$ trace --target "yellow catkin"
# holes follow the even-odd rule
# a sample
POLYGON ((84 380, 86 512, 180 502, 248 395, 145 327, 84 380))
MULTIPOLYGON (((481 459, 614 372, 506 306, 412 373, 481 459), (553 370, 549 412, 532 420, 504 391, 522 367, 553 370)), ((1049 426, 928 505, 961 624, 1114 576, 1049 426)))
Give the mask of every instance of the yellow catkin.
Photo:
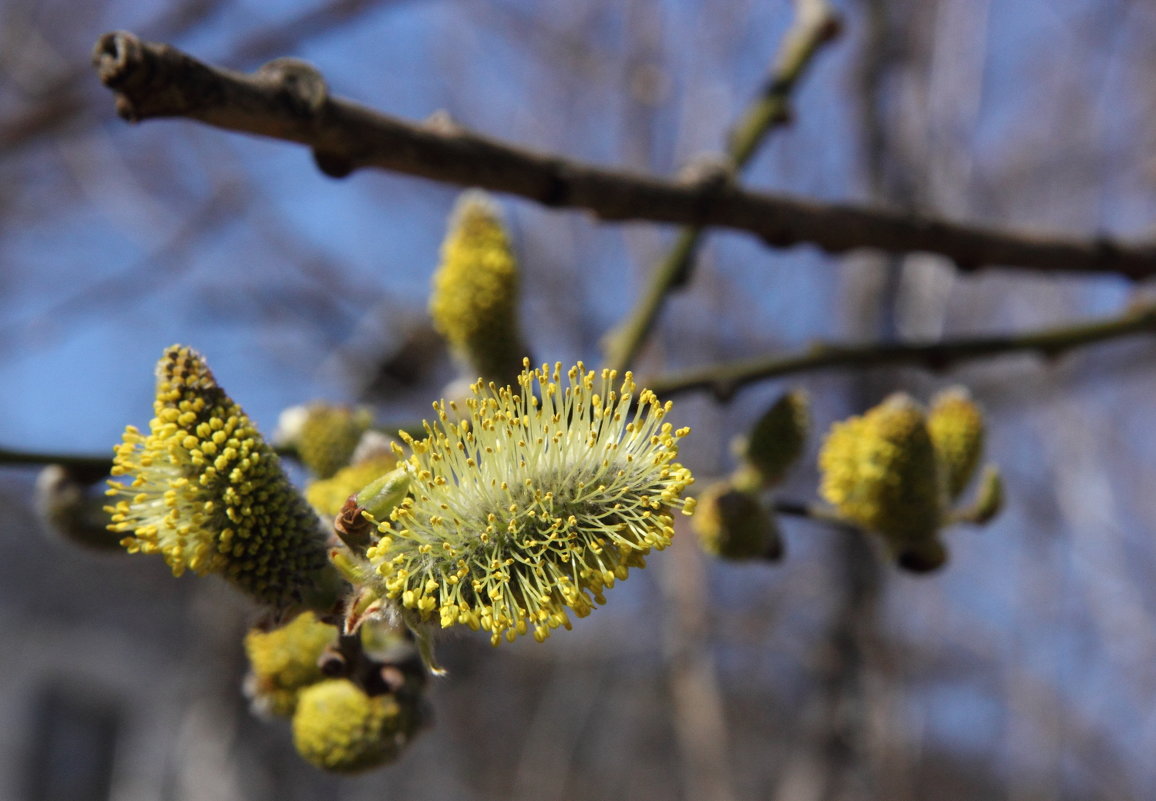
POLYGON ((473 375, 505 383, 517 375, 526 354, 518 327, 519 271, 497 207, 484 193, 474 190, 463 194, 451 214, 447 234, 442 246, 441 263, 433 278, 430 312, 436 329, 447 339, 453 351, 473 375))
POLYGON ((411 476, 410 494, 379 527, 380 541, 366 553, 379 578, 378 593, 401 603, 412 626, 431 620, 444 627, 460 625, 489 632, 493 643, 531 632, 540 641, 557 627, 570 627, 569 610, 581 618, 604 600, 603 590, 626 577, 630 568, 643 566, 646 553, 668 546, 674 529, 670 508, 683 505, 682 492, 694 480, 688 470, 674 461, 686 429, 675 430, 666 419, 671 407, 646 390, 638 394, 629 372, 619 383, 615 371, 592 372, 580 364, 565 372, 559 364, 521 372, 518 388, 475 384, 463 410, 454 403, 436 403, 437 422, 427 423, 425 440, 407 439, 414 453, 405 465, 411 476))
POLYGON ((268 631, 255 629, 246 634, 244 647, 250 663, 250 673, 246 683, 246 689, 258 712, 279 716, 291 716, 296 708, 298 696, 303 689, 324 679, 318 662, 326 646, 337 641, 338 632, 337 627, 320 622, 313 613, 307 611, 285 625, 268 631))
POLYGON ((833 426, 819 454, 819 465, 822 475, 820 494, 846 519, 881 535, 897 555, 934 539, 944 520, 936 454, 927 427, 923 409, 906 394, 895 394, 860 417, 854 417, 833 426))
POLYGON ((362 436, 372 426, 372 414, 366 409, 316 403, 307 406, 295 442, 297 453, 304 465, 319 479, 331 478, 338 470, 348 465, 362 436))
POLYGON ((963 387, 953 387, 938 394, 932 401, 927 423, 929 432, 940 461, 945 489, 950 500, 957 499, 974 476, 982 455, 985 436, 985 423, 982 411, 963 387))
POLYGON ((157 394, 147 435, 130 425, 116 449, 108 495, 112 498, 110 530, 122 535, 121 544, 131 553, 160 554, 177 577, 187 571, 219 574, 254 598, 278 610, 322 607, 332 603, 341 582, 326 557, 325 535, 313 510, 284 474, 278 458, 240 407, 225 394, 198 353, 181 345, 168 348, 157 366, 157 394))
POLYGON ((310 763, 324 770, 339 773, 355 773, 393 762, 412 738, 420 724, 418 712, 405 699, 390 695, 368 696, 358 687, 346 679, 330 679, 310 686, 301 693, 292 723, 294 745, 299 754, 310 763))

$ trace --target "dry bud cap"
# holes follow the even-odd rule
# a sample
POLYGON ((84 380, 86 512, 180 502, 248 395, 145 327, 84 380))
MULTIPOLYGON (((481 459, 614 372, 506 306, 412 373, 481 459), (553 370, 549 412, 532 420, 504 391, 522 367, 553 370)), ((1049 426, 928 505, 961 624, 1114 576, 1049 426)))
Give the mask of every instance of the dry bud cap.
POLYGON ((782 540, 774 520, 755 493, 738 489, 725 482, 719 482, 707 488, 699 497, 691 523, 704 550, 713 555, 732 560, 779 559, 783 551, 782 540))
POLYGON ((475 383, 463 410, 454 403, 435 403, 437 421, 426 424, 427 438, 417 441, 407 438, 414 452, 405 465, 411 477, 410 494, 379 525, 380 541, 366 553, 377 574, 377 593, 402 607, 406 621, 417 630, 436 621, 443 627, 462 625, 490 632, 492 642, 530 632, 541 641, 556 627, 569 627, 568 608, 581 618, 604 600, 603 590, 644 564, 645 554, 669 545, 673 531, 671 508, 684 505, 682 492, 694 479, 676 460, 679 441, 689 430, 675 430, 666 418, 672 408, 645 389, 639 395, 629 372, 619 383, 615 371, 590 372, 580 363, 564 373, 561 364, 522 371, 516 388, 475 383))
POLYGON ((935 540, 944 516, 937 455, 929 434, 923 409, 908 394, 896 393, 865 414, 834 424, 818 456, 822 477, 820 493, 847 520, 882 536, 895 556, 899 556, 935 540))
POLYGON ((436 330, 445 337, 455 355, 472 376, 505 383, 517 376, 527 352, 523 344, 518 325, 519 271, 498 207, 483 191, 471 190, 462 194, 452 212, 441 253, 442 262, 434 275, 430 311, 436 330))
POLYGON ((189 569, 197 574, 218 573, 246 593, 282 614, 307 608, 326 609, 335 601, 341 581, 329 562, 318 517, 284 474, 278 458, 240 407, 227 396, 200 355, 187 347, 171 346, 158 363, 154 415, 147 434, 130 425, 116 449, 108 495, 112 498, 110 530, 124 535, 120 543, 131 553, 160 554, 177 577, 189 569))

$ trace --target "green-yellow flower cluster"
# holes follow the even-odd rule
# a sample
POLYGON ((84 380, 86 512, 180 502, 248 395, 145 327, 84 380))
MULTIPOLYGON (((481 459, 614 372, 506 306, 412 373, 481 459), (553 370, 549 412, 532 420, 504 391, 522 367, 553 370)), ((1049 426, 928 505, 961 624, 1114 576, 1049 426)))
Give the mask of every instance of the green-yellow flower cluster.
POLYGON ((930 436, 942 466, 942 478, 947 496, 952 501, 958 498, 973 476, 982 456, 985 436, 985 424, 982 412, 963 387, 952 387, 940 393, 933 399, 927 422, 930 436))
POLYGON ((436 330, 446 338, 455 354, 475 376, 504 383, 511 380, 519 371, 526 352, 519 332, 518 319, 519 274, 516 261, 496 205, 482 192, 475 190, 463 193, 451 215, 447 234, 442 246, 442 263, 434 275, 430 311, 436 330))
POLYGON ((311 612, 304 612, 283 626, 268 631, 253 629, 245 636, 244 647, 251 669, 245 686, 256 710, 264 714, 287 717, 294 713, 301 690, 326 678, 319 667, 319 660, 326 647, 337 641, 338 631, 336 627, 322 622, 311 612))
POLYGON ((709 486, 699 496, 692 526, 704 550, 711 555, 730 560, 777 560, 784 554, 784 544, 767 496, 784 478, 803 453, 810 426, 809 398, 804 391, 794 390, 782 394, 766 410, 746 434, 735 439, 731 446, 739 464, 730 476, 709 486))
MULTIPOLYGON (((306 760, 325 770, 344 773, 363 770, 394 761, 425 723, 425 705, 421 690, 423 677, 406 676, 405 669, 379 662, 373 665, 404 681, 372 696, 348 678, 327 677, 320 666, 323 655, 337 645, 339 630, 307 612, 281 627, 266 631, 255 629, 245 637, 245 649, 252 666, 245 687, 258 713, 292 718, 295 747, 306 760)), ((379 626, 368 625, 361 628, 360 644, 367 652, 412 654, 411 646, 379 626)))
POLYGON ((704 550, 712 555, 731 560, 776 559, 782 555, 782 539, 774 519, 755 491, 737 488, 728 482, 722 481, 709 486, 699 497, 691 523, 704 550))
POLYGON ((111 531, 124 535, 120 542, 131 553, 160 554, 177 577, 188 569, 198 574, 217 573, 258 600, 282 612, 298 608, 325 608, 334 602, 341 581, 327 560, 323 533, 317 515, 289 482, 274 451, 267 445, 245 413, 220 388, 201 356, 187 347, 169 347, 158 364, 154 415, 147 434, 130 425, 115 450, 113 476, 108 493, 115 501, 108 507, 111 531))
POLYGON ((329 679, 312 685, 301 692, 292 723, 294 746, 301 756, 323 770, 340 773, 355 773, 392 762, 397 758, 422 725, 421 708, 393 695, 370 696, 348 679, 329 679))
POLYGON ((327 479, 349 464, 361 437, 372 426, 372 416, 368 409, 316 403, 306 407, 293 441, 299 458, 317 479, 327 479))
POLYGON ((952 506, 974 475, 982 452, 984 432, 983 414, 963 389, 954 389, 937 396, 929 413, 907 394, 897 393, 867 412, 833 425, 818 457, 822 476, 820 492, 843 518, 880 535, 902 566, 919 571, 935 569, 946 561, 948 552, 938 536, 941 528, 955 520, 968 519, 978 523, 994 514, 990 499, 998 494, 998 476, 984 482, 995 489, 985 489, 979 505, 984 508, 965 515, 952 512, 952 506))
POLYGON ((781 395, 760 417, 747 435, 735 441, 733 448, 741 464, 730 480, 735 486, 751 490, 773 486, 781 482, 788 471, 802 455, 810 429, 810 405, 808 395, 799 389, 781 395))
POLYGON ((452 402, 435 404, 438 420, 426 426, 428 436, 419 442, 406 438, 414 453, 406 463, 411 491, 379 526, 380 540, 367 552, 382 595, 399 603, 412 626, 433 618, 443 627, 462 625, 490 632, 493 643, 531 631, 541 641, 556 627, 570 625, 567 609, 582 617, 604 600, 603 590, 626 578, 630 567, 643 567, 646 553, 668 546, 673 530, 670 508, 682 504, 681 493, 693 480, 689 471, 675 461, 685 429, 675 430, 665 419, 672 405, 660 403, 648 389, 638 393, 629 372, 618 385, 615 371, 591 372, 580 363, 564 373, 560 364, 522 371, 517 389, 476 382, 463 410, 452 402))

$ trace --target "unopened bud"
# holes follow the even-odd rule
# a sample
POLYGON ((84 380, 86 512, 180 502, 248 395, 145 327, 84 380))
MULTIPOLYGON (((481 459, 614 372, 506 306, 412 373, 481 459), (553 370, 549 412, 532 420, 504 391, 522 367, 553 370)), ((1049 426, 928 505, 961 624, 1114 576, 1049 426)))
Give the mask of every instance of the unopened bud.
POLYGON ((979 463, 984 446, 985 426, 983 413, 964 387, 953 387, 940 393, 933 399, 927 420, 927 427, 943 469, 941 474, 949 500, 956 500, 972 478, 979 463))
POLYGON ((809 399, 806 393, 799 389, 784 394, 760 417, 746 438, 739 439, 735 444, 736 455, 743 461, 733 480, 735 484, 747 489, 772 486, 779 483, 802 454, 810 426, 809 399))
POLYGON ((782 540, 774 520, 755 494, 735 488, 724 481, 711 486, 699 497, 691 523, 704 550, 713 555, 732 560, 744 560, 762 558, 774 560, 780 558, 783 551, 782 540))

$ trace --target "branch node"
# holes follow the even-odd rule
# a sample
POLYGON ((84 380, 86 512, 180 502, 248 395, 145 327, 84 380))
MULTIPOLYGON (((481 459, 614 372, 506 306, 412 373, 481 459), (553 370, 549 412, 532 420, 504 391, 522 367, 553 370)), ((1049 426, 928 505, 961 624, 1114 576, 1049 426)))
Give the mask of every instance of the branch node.
POLYGON ((826 14, 819 27, 817 37, 817 42, 821 44, 829 43, 838 39, 842 36, 844 29, 844 22, 842 14, 833 9, 828 9, 826 14))
POLYGON ((735 163, 729 156, 711 153, 706 153, 694 157, 681 169, 677 177, 677 183, 694 191, 693 201, 694 215, 699 221, 705 220, 710 209, 724 192, 735 184, 735 163))
POLYGON ((322 112, 328 100, 328 88, 324 77, 311 63, 295 58, 278 58, 264 64, 257 70, 256 77, 262 81, 277 87, 287 109, 296 116, 307 119, 317 118, 322 112))
POLYGON ((339 179, 347 177, 356 170, 356 165, 350 157, 344 154, 314 149, 312 153, 315 164, 322 173, 332 178, 339 179))
MULTIPOLYGON (((799 238, 796 234, 792 233, 789 226, 781 225, 770 228, 759 237, 764 243, 770 247, 778 249, 783 249, 791 247, 799 242, 799 238)), ((833 252, 829 249, 823 248, 827 252, 833 252)))
POLYGON ((568 206, 571 193, 571 181, 567 164, 559 159, 552 159, 547 170, 547 180, 542 191, 537 198, 539 202, 548 207, 553 208, 568 206))
POLYGON ((730 380, 720 379, 711 384, 711 392, 717 403, 724 404, 729 403, 735 395, 739 387, 738 383, 730 380))
POLYGON ((456 136, 462 133, 464 129, 452 116, 449 111, 442 109, 438 109, 428 116, 424 122, 424 126, 428 131, 443 137, 451 137, 456 136))

